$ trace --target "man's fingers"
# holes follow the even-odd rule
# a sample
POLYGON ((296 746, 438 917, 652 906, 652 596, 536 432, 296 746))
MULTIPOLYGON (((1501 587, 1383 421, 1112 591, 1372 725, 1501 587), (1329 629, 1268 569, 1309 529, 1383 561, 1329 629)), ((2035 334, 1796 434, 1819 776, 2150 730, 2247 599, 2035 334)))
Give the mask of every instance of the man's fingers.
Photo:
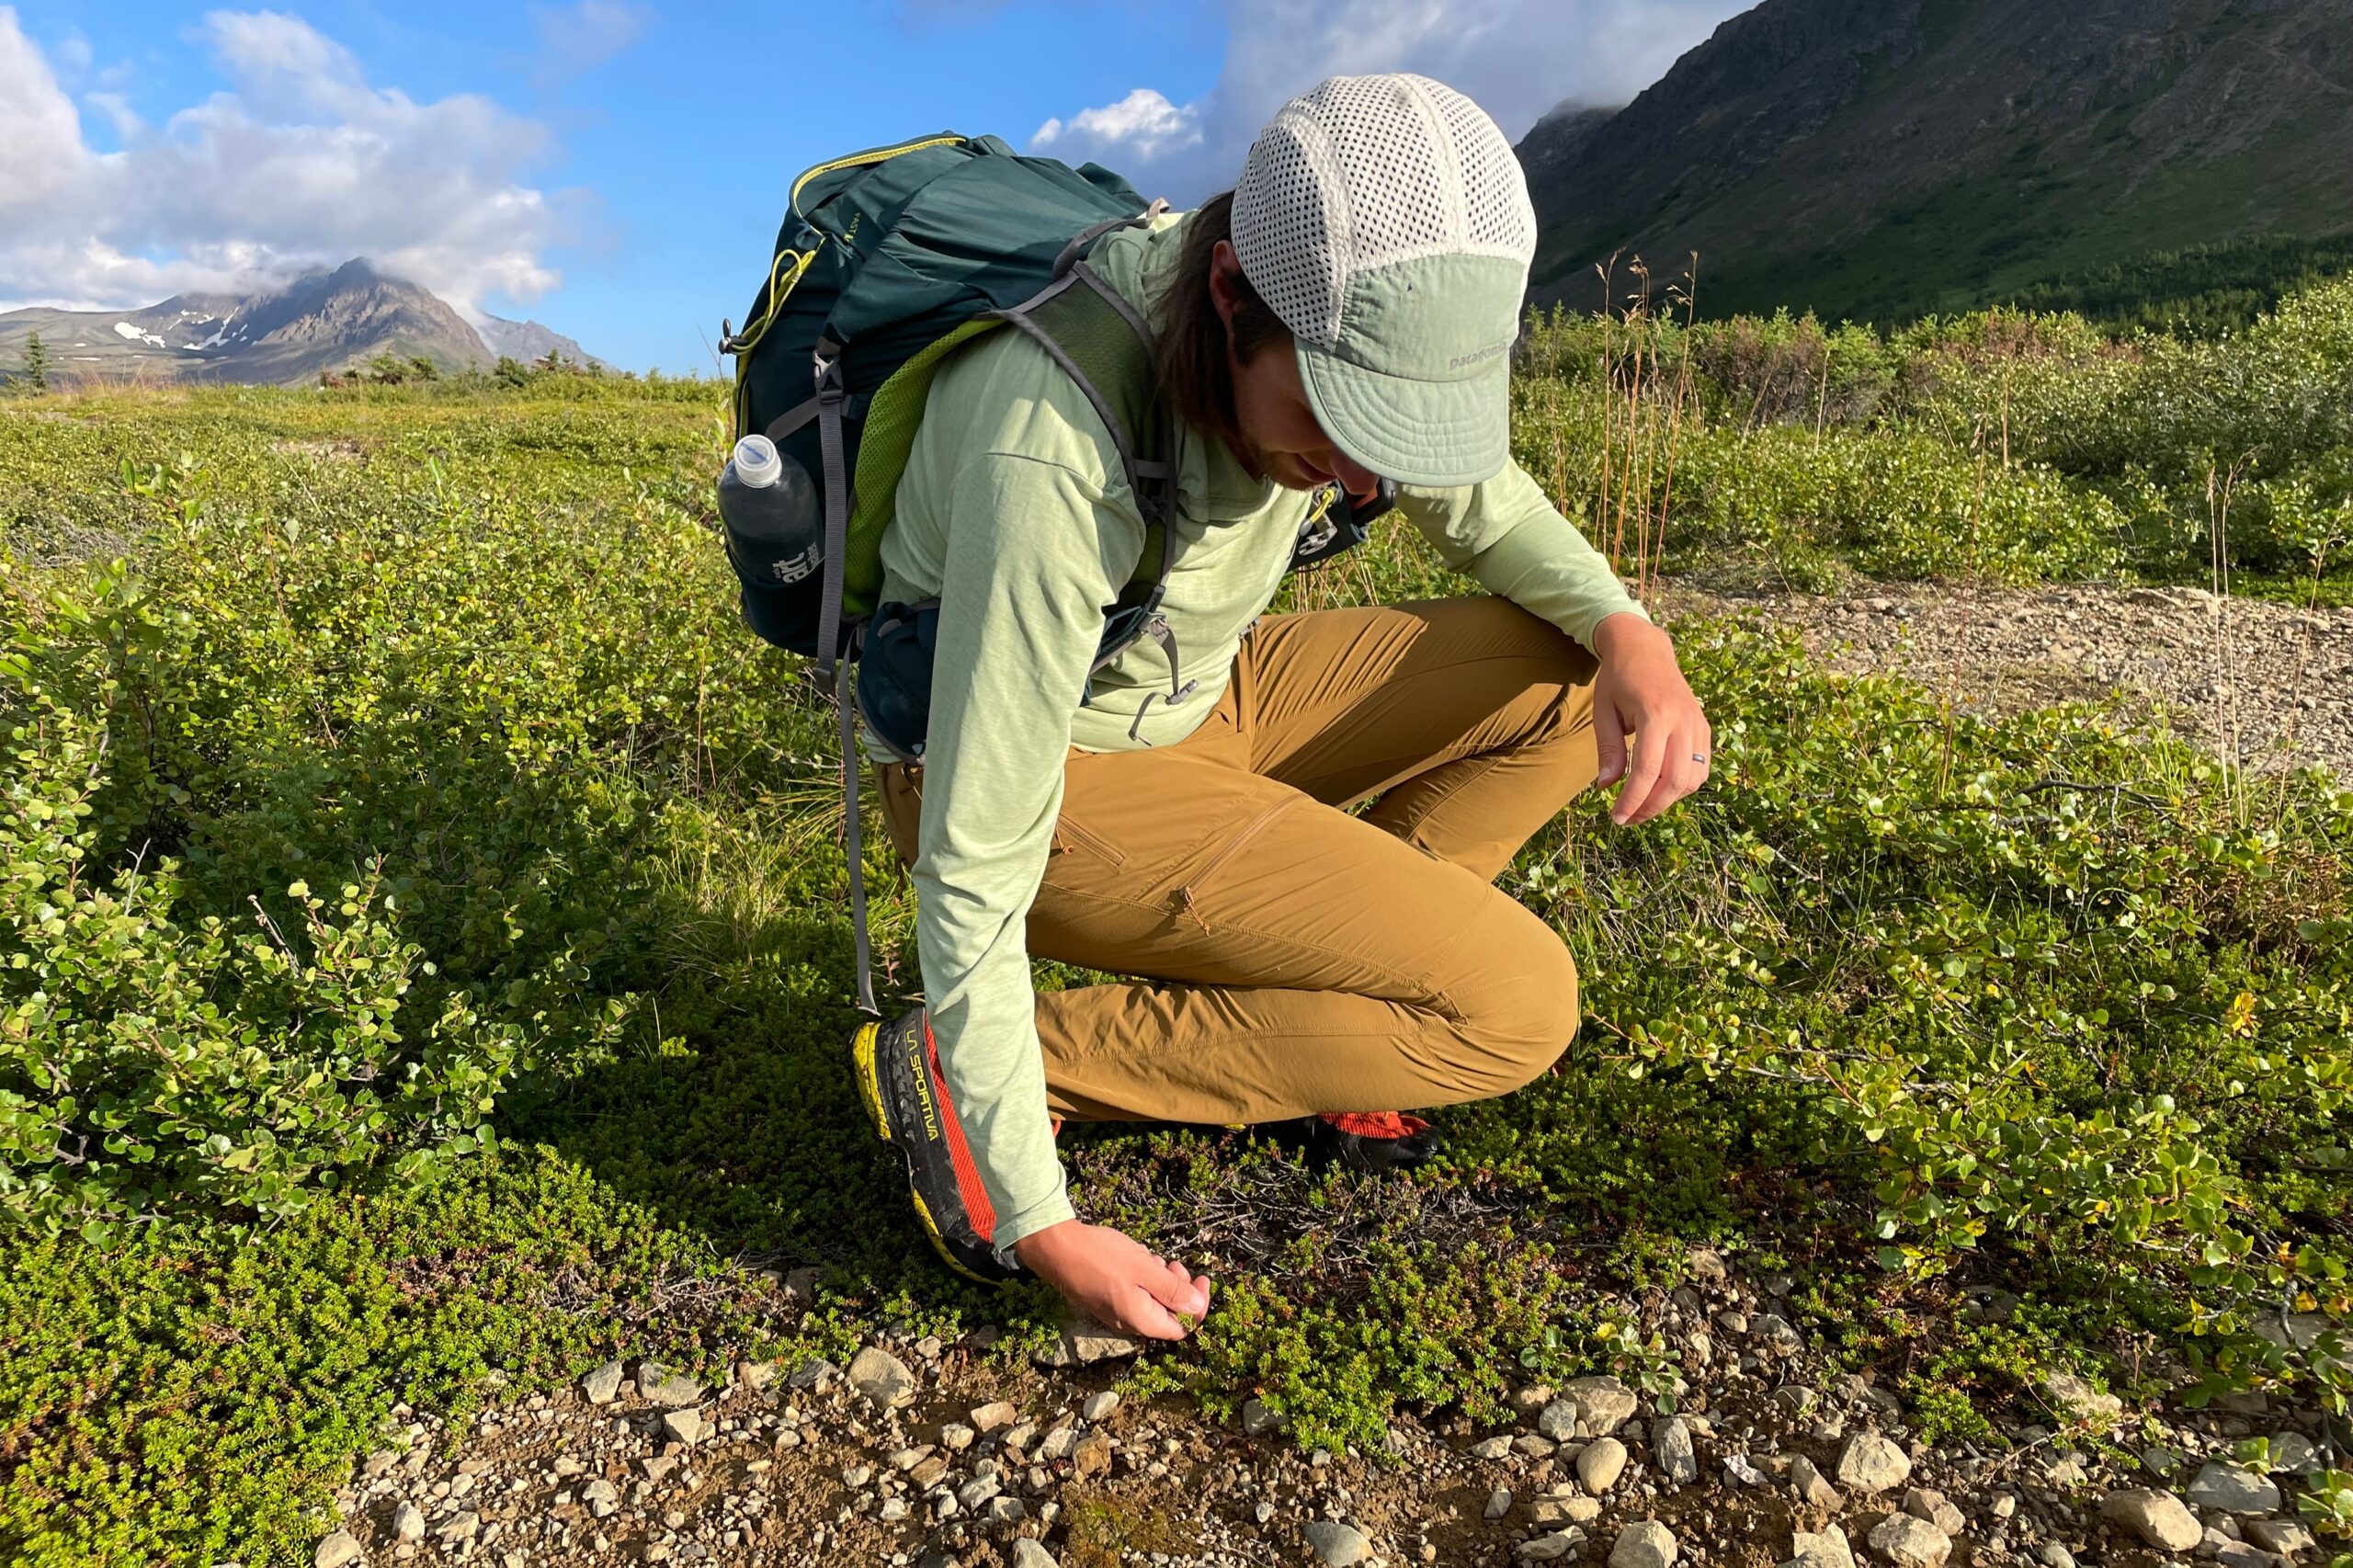
POLYGON ((1624 770, 1626 756, 1624 727, 1612 701, 1601 700, 1594 705, 1595 730, 1600 766, 1596 782, 1604 786, 1615 782, 1624 770))
POLYGON ((1207 1302, 1206 1281, 1198 1283, 1182 1264, 1175 1260, 1166 1260, 1165 1269, 1151 1272, 1139 1281, 1159 1302, 1172 1312, 1181 1312, 1197 1318, 1206 1313, 1207 1302))
POLYGON ((1613 805, 1612 818, 1623 826, 1637 820, 1640 808, 1645 803, 1660 776, 1665 758, 1667 737, 1661 726, 1653 726, 1636 733, 1632 749, 1631 771, 1613 805))

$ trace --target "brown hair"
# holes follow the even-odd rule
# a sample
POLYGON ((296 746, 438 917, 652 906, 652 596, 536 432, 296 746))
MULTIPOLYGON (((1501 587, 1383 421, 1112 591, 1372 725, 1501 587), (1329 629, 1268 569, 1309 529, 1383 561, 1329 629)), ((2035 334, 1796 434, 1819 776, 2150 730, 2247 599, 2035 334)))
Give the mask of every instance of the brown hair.
MULTIPOLYGON (((1178 418, 1200 433, 1222 438, 1238 451, 1245 446, 1236 422, 1233 387, 1227 361, 1228 331, 1211 291, 1213 250, 1219 241, 1231 239, 1232 190, 1211 199, 1188 219, 1182 250, 1174 275, 1158 300, 1154 369, 1157 386, 1178 418)), ((1290 338, 1290 331, 1245 278, 1236 278, 1241 301, 1233 320, 1231 337, 1235 360, 1246 364, 1268 346, 1290 338)))

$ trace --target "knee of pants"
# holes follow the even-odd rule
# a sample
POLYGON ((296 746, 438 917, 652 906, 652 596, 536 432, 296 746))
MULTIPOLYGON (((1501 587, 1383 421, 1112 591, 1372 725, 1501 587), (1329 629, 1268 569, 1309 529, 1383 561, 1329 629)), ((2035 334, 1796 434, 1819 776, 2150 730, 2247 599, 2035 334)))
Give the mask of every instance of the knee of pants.
POLYGON ((1464 1085, 1475 1097, 1493 1097, 1518 1089, 1548 1070, 1574 1040, 1580 1019, 1577 966, 1563 941, 1543 920, 1498 892, 1510 903, 1514 917, 1504 920, 1498 938, 1483 944, 1477 973, 1465 978, 1456 994, 1462 1008, 1459 1027, 1471 1049, 1469 1060, 1461 1064, 1464 1085))

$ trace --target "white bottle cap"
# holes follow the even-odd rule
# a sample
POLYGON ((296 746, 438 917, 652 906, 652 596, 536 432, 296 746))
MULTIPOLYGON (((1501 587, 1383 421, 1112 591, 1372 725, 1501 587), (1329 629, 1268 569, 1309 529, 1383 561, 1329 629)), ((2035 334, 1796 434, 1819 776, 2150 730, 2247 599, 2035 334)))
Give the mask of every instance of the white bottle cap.
POLYGON ((734 446, 732 461, 738 483, 750 487, 765 487, 774 484, 781 475, 780 455, 767 436, 756 433, 743 437, 734 446))

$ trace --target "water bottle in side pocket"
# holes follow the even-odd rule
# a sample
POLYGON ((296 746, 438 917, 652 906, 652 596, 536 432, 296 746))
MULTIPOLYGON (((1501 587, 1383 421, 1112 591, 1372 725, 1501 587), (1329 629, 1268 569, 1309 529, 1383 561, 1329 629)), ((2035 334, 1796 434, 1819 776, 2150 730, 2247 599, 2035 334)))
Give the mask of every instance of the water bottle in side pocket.
POLYGON ((802 464, 779 451, 767 436, 754 433, 738 440, 718 482, 718 501, 731 560, 746 588, 779 588, 803 580, 817 571, 823 563, 824 528, 815 487, 802 464))

